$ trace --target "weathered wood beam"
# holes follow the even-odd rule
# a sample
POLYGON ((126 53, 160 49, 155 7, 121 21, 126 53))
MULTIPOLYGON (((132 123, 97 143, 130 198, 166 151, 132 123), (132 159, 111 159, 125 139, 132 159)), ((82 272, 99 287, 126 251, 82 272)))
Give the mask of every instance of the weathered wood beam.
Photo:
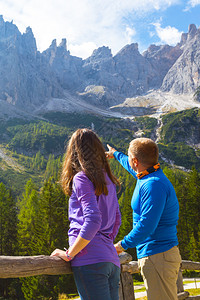
MULTIPOLYGON (((53 257, 41 255, 42 256, 0 256, 0 278, 13 278, 33 276, 40 275, 55 275, 68 274, 72 273, 70 263, 68 263, 58 257, 53 257)), ((120 256, 120 263, 122 264, 131 261, 132 257, 127 253, 123 252, 120 256)))
MULTIPOLYGON (((10 278, 25 277, 39 275, 52 275, 67 274, 71 273, 70 264, 65 262, 57 257, 51 257, 42 255, 40 256, 32 256, 28 257, 24 256, 0 256, 0 278, 10 278)), ((136 261, 131 261, 131 255, 125 252, 119 255, 120 258, 120 262, 122 266, 122 272, 127 272, 132 274, 135 273, 139 273, 138 262, 136 261)), ((200 262, 195 262, 183 260, 181 268, 191 270, 200 270, 200 262)))
POLYGON ((190 296, 187 298, 185 299, 188 300, 200 300, 200 295, 196 295, 198 296, 190 296))
POLYGON ((194 270, 200 270, 200 262, 196 262, 184 260, 182 260, 182 262, 181 269, 194 270))
POLYGON ((123 252, 119 254, 120 263, 121 265, 127 263, 131 262, 132 258, 132 257, 129 253, 125 252, 123 252))
POLYGON ((178 293, 177 297, 178 295, 178 300, 184 300, 188 298, 189 294, 189 292, 185 291, 184 292, 178 293))
POLYGON ((71 268, 69 263, 57 257, 53 257, 41 255, 42 256, 0 256, 0 278, 12 278, 25 277, 39 275, 56 275, 67 274, 72 273, 71 268))
POLYGON ((124 264, 121 266, 122 272, 128 272, 132 274, 135 273, 139 273, 140 271, 138 266, 138 262, 136 261, 131 261, 131 262, 124 264))
MULTIPOLYGON (((124 272, 128 272, 133 274, 134 273, 138 273, 140 272, 138 268, 138 262, 136 261, 131 261, 127 263, 124 262, 123 267, 122 265, 122 269, 124 272)), ((196 270, 200 270, 200 262, 196 262, 190 261, 182 260, 181 269, 196 270)))

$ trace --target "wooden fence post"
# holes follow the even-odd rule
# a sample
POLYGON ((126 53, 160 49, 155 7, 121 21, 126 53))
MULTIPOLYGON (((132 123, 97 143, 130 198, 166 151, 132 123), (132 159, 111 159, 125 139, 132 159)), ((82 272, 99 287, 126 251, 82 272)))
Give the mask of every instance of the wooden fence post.
POLYGON ((120 276, 120 281, 119 298, 121 300, 135 300, 134 290, 133 279, 131 274, 127 272, 122 272, 120 276))
POLYGON ((133 280, 132 276, 129 272, 125 271, 124 273, 122 266, 123 265, 128 263, 132 260, 132 256, 129 254, 125 252, 124 252, 119 255, 121 266, 120 284, 119 291, 119 299, 122 300, 135 300, 134 289, 133 280))
POLYGON ((177 293, 179 293, 184 292, 183 281, 182 271, 181 268, 179 270, 177 282, 177 293))

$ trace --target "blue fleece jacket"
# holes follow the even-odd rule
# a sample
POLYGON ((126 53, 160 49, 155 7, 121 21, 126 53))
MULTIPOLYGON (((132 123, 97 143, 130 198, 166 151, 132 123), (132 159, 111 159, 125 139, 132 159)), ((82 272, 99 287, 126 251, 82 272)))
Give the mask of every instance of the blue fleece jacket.
POLYGON ((131 167, 128 160, 128 156, 120 152, 115 151, 114 156, 128 172, 132 174, 137 180, 137 183, 132 197, 131 206, 133 210, 133 229, 124 238, 121 243, 122 247, 125 249, 136 247, 138 259, 148 256, 166 251, 177 245, 178 245, 177 232, 176 226, 178 222, 179 206, 175 191, 171 183, 164 174, 161 169, 147 175, 140 179, 137 179, 136 173, 131 167))

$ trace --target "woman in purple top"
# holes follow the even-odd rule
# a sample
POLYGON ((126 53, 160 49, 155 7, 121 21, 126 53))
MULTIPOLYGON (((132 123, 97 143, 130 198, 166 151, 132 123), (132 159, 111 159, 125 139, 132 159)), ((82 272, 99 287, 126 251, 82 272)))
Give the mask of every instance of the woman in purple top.
POLYGON ((70 248, 66 251, 57 249, 50 255, 58 256, 67 261, 71 261, 72 268, 75 280, 80 297, 84 300, 115 300, 119 299, 118 293, 120 274, 120 262, 115 248, 113 242, 121 223, 121 219, 116 192, 116 184, 119 185, 118 181, 111 172, 110 168, 105 155, 105 151, 101 142, 94 132, 88 129, 78 129, 72 136, 69 142, 64 161, 61 180, 64 192, 70 196, 69 203, 69 214, 70 228, 68 233, 70 248))

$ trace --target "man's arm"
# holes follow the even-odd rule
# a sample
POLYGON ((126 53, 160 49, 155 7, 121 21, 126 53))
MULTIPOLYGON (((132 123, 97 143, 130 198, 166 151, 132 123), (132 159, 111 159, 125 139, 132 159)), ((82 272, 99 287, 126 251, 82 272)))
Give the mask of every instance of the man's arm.
POLYGON ((129 163, 128 156, 122 153, 123 152, 119 152, 114 148, 113 148, 109 145, 107 143, 107 146, 109 150, 110 151, 106 152, 106 157, 109 158, 109 159, 114 157, 130 174, 134 176, 135 179, 137 179, 136 173, 131 167, 129 163))

